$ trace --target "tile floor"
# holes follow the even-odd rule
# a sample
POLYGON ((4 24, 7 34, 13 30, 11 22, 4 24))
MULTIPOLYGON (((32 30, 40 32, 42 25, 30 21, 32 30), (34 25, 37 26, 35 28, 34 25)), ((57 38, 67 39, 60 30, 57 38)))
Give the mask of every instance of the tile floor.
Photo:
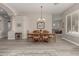
POLYGON ((56 42, 53 41, 53 39, 49 42, 48 43, 42 42, 35 43, 33 42, 29 42, 26 40, 0 40, 0 56, 79 56, 79 47, 76 46, 64 40, 63 41, 59 35, 58 34, 56 42))

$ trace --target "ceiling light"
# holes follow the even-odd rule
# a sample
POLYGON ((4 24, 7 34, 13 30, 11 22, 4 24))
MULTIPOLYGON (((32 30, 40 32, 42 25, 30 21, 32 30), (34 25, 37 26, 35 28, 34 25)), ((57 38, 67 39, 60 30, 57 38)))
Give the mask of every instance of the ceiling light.
POLYGON ((41 10, 41 17, 37 19, 39 20, 36 21, 41 22, 45 22, 45 18, 43 18, 43 15, 42 10, 43 6, 40 6, 41 10))

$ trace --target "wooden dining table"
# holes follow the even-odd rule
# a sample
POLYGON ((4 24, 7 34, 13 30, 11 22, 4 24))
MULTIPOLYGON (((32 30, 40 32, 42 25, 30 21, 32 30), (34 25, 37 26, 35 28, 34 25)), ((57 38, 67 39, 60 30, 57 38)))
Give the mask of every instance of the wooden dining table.
POLYGON ((30 33, 26 34, 28 35, 28 40, 29 38, 33 39, 33 35, 37 35, 35 34, 40 35, 40 39, 38 40, 42 39, 43 34, 44 35, 48 35, 49 38, 47 39, 54 38, 56 42, 56 34, 54 33, 30 33))

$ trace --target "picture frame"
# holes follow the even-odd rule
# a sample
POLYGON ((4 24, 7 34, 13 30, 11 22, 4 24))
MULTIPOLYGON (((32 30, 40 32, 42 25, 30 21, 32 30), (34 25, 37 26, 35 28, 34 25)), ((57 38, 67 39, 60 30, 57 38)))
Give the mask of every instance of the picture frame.
POLYGON ((21 27, 21 24, 17 24, 17 27, 21 27))
POLYGON ((44 29, 45 27, 45 23, 43 22, 37 22, 37 29, 44 29))

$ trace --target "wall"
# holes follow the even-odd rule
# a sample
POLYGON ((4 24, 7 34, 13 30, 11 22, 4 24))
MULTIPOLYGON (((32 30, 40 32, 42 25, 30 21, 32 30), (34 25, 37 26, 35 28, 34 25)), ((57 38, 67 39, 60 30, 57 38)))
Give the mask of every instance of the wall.
POLYGON ((62 37, 66 40, 70 42, 73 42, 75 44, 76 42, 76 45, 79 45, 79 38, 78 40, 79 36, 79 35, 75 36, 75 34, 69 35, 71 34, 66 34, 65 30, 66 32, 65 28, 66 30, 65 26, 66 28, 66 15, 73 12, 77 10, 79 10, 79 4, 76 4, 70 8, 63 13, 62 16, 63 19, 61 20, 64 22, 64 26, 63 31, 64 32, 62 37))
POLYGON ((8 36, 8 20, 1 16, 0 17, 0 38, 3 38, 8 36))
POLYGON ((8 34, 14 34, 14 36, 13 35, 10 37, 10 39, 15 39, 15 33, 21 32, 22 33, 22 37, 24 39, 27 38, 27 30, 30 30, 28 28, 29 27, 29 19, 26 16, 23 16, 21 15, 21 16, 15 16, 14 19, 12 20, 12 32, 8 34), (14 37, 14 38, 11 38, 11 37, 14 37))
POLYGON ((2 36, 7 38, 8 36, 8 19, 5 19, 4 17, 3 24, 3 29, 2 36))
MULTIPOLYGON (((30 25, 29 30, 32 31, 34 30, 37 29, 37 21, 39 17, 40 19, 40 14, 28 14, 29 20, 29 27, 30 25)), ((45 29, 51 32, 52 30, 52 15, 50 14, 45 14, 42 16, 46 19, 45 24, 45 29)))
MULTIPOLYGON (((27 38, 27 31, 32 32, 32 31, 37 29, 37 21, 40 16, 40 14, 27 14, 25 15, 19 15, 15 16, 13 20, 12 21, 12 30, 14 33, 12 34, 15 34, 17 32, 22 32, 22 38, 25 39, 27 38), (18 24, 22 25, 19 27, 16 25, 18 24)), ((45 14, 44 17, 46 19, 45 28, 47 30, 51 32, 52 32, 52 15, 48 14, 45 14)), ((8 39, 11 39, 11 37, 14 37, 15 40, 15 38, 13 35, 11 36, 12 33, 8 33, 10 34, 8 39)))
POLYGON ((0 16, 0 38, 2 38, 3 26, 3 17, 0 16))

